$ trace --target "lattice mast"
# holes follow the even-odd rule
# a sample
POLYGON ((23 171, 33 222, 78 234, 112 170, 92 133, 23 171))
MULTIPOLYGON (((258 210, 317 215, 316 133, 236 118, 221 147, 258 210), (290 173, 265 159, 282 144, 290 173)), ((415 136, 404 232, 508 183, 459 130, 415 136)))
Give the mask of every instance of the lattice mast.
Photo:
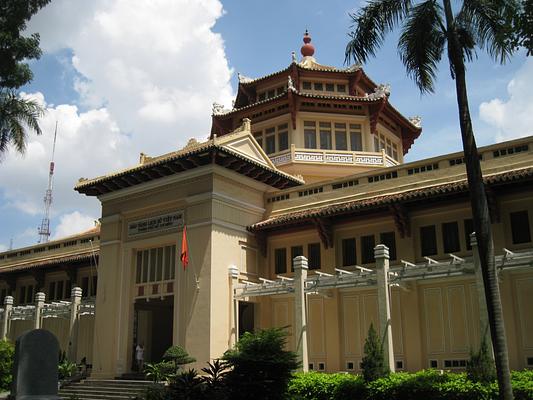
POLYGON ((50 212, 53 196, 52 198, 53 181, 54 169, 55 165, 54 161, 56 141, 57 135, 57 127, 58 125, 56 120, 54 136, 53 147, 52 155, 49 167, 49 174, 47 190, 46 190, 44 198, 44 216, 42 220, 41 225, 38 229, 39 237, 38 243, 45 243, 49 241, 50 233, 50 212))

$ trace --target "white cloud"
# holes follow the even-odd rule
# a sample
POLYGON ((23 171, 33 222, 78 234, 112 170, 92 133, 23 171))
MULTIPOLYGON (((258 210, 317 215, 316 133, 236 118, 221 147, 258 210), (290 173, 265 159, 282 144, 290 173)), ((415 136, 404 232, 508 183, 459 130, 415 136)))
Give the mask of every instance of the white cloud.
MULTIPOLYGON (((100 214, 97 200, 89 199, 74 192, 73 188, 78 179, 83 176, 96 176, 134 163, 135 156, 131 150, 131 139, 120 132, 116 123, 105 108, 95 109, 81 113, 75 105, 59 105, 55 107, 47 107, 47 111, 41 122, 42 136, 30 135, 28 145, 24 157, 11 150, 0 166, 0 187, 5 203, 13 209, 38 217, 43 213, 43 198, 47 185, 50 159, 53 145, 53 134, 56 120, 59 123, 55 157, 54 190, 52 209, 52 217, 74 210, 81 210, 96 217, 100 214)), ((44 102, 42 94, 38 93, 30 96, 44 102)))
POLYGON ((60 221, 54 232, 52 236, 52 240, 58 239, 64 237, 75 234, 94 227, 94 223, 95 219, 91 216, 85 215, 75 210, 74 212, 60 216, 60 221))
POLYGON ((87 80, 76 82, 76 87, 86 105, 93 107, 105 106, 123 132, 132 132, 133 146, 134 151, 155 154, 167 152, 186 143, 189 137, 205 138, 209 134, 211 105, 215 101, 231 104, 232 91, 229 81, 232 73, 225 56, 223 39, 211 30, 217 19, 223 15, 223 8, 219 0, 145 0, 133 2, 126 0, 99 0, 90 5, 84 0, 58 0, 53 2, 31 21, 29 31, 40 31, 42 44, 45 49, 71 48, 74 55, 72 61, 74 66, 87 80), (76 20, 76 24, 71 23, 71 17, 76 20))
MULTIPOLYGON (((0 193, 5 210, 13 209, 34 216, 38 223, 42 214, 55 121, 59 121, 52 221, 52 225, 76 211, 88 220, 100 216, 99 201, 82 196, 72 190, 79 177, 95 177, 136 163, 140 152, 157 155, 171 151, 184 145, 190 137, 205 139, 210 131, 212 101, 230 104, 232 96, 230 81, 232 73, 227 61, 221 36, 211 30, 224 11, 219 0, 140 0, 133 2, 126 0, 54 0, 29 22, 28 32, 40 32, 42 49, 50 53, 69 47, 73 55, 70 63, 82 76, 73 83, 83 102, 79 105, 48 105, 48 111, 41 124, 44 134, 40 137, 30 136, 25 158, 10 150, 0 165, 0 193)), ((47 94, 35 93, 34 97, 45 105, 47 94)), ((65 232, 62 221, 57 229, 65 232)))
POLYGON ((533 60, 528 58, 507 86, 508 99, 497 98, 481 103, 479 107, 479 111, 480 119, 495 129, 489 133, 493 140, 501 141, 524 136, 533 135, 533 90, 533 60))

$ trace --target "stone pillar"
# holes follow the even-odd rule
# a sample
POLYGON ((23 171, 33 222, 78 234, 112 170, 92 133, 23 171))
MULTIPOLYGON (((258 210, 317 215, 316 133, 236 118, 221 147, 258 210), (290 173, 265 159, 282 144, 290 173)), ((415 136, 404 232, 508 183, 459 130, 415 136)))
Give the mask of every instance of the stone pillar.
POLYGON ((230 307, 230 327, 229 348, 233 348, 238 340, 238 329, 239 325, 238 316, 238 301, 235 297, 235 288, 238 282, 239 270, 236 266, 233 265, 228 268, 229 278, 230 307))
POLYGON ((377 284, 378 306, 380 333, 384 339, 383 342, 384 362, 388 365, 391 372, 395 371, 394 353, 393 348, 392 333, 390 309, 390 298, 388 278, 389 268, 389 248, 381 243, 374 248, 374 252, 376 263, 376 276, 377 284))
POLYGON ((293 259, 294 275, 294 291, 295 295, 294 302, 294 317, 295 323, 294 332, 296 340, 296 353, 298 354, 301 364, 300 371, 307 372, 309 367, 308 356, 307 329, 306 301, 305 288, 305 282, 307 277, 308 265, 308 260, 303 256, 298 256, 293 259))
POLYGON ((478 298, 479 316, 480 342, 484 335, 489 348, 492 349, 492 343, 490 333, 485 293, 481 265, 475 233, 470 233, 470 242, 472 249, 474 269, 475 269, 476 286, 478 298))
POLYGON ((82 296, 82 289, 79 287, 73 287, 71 290, 71 304, 70 311, 69 334, 69 339, 68 352, 67 356, 70 361, 75 363, 76 362, 78 339, 78 331, 79 319, 78 314, 82 296))
POLYGON ((37 292, 35 295, 35 306, 34 325, 34 329, 40 329, 41 327, 41 312, 44 305, 45 298, 45 294, 42 292, 37 292))
POLYGON ((11 296, 6 296, 4 299, 4 311, 1 328, 0 335, 0 340, 4 340, 7 339, 9 332, 9 319, 10 315, 13 305, 13 297, 11 296))

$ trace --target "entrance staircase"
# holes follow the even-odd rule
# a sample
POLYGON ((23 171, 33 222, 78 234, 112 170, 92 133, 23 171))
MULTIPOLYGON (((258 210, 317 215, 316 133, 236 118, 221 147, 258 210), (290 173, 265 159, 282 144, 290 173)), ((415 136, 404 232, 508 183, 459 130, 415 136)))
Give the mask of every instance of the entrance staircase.
POLYGON ((120 380, 86 380, 82 382, 72 384, 59 390, 59 397, 64 400, 130 400, 135 398, 144 394, 146 388, 153 384, 151 381, 129 380, 120 380))

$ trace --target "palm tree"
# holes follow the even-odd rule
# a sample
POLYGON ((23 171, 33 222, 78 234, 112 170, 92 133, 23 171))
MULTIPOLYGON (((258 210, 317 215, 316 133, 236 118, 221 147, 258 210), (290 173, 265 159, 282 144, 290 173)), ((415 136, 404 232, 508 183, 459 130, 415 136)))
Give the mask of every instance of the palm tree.
POLYGON ((32 131, 39 135, 42 133, 37 120, 43 115, 44 111, 42 107, 34 100, 26 99, 19 97, 13 90, 0 89, 0 158, 8 149, 8 145, 12 144, 18 152, 24 154, 27 140, 27 130, 32 131))
POLYGON ((412 77, 422 93, 433 92, 437 67, 446 50, 452 77, 455 81, 460 124, 473 218, 482 270, 491 335, 496 365, 500 399, 512 399, 507 347, 497 275, 495 267, 494 250, 489 212, 476 143, 474 138, 468 103, 465 63, 474 59, 476 47, 487 51, 497 62, 503 63, 508 59, 514 49, 509 43, 509 20, 516 10, 517 4, 514 0, 473 0, 453 1, 461 8, 454 14, 451 0, 426 0, 422 1, 400 0, 370 0, 358 13, 351 15, 354 23, 345 55, 347 61, 355 60, 361 62, 367 61, 383 42, 385 35, 400 24, 402 29, 398 44, 399 54, 408 74, 412 77))

